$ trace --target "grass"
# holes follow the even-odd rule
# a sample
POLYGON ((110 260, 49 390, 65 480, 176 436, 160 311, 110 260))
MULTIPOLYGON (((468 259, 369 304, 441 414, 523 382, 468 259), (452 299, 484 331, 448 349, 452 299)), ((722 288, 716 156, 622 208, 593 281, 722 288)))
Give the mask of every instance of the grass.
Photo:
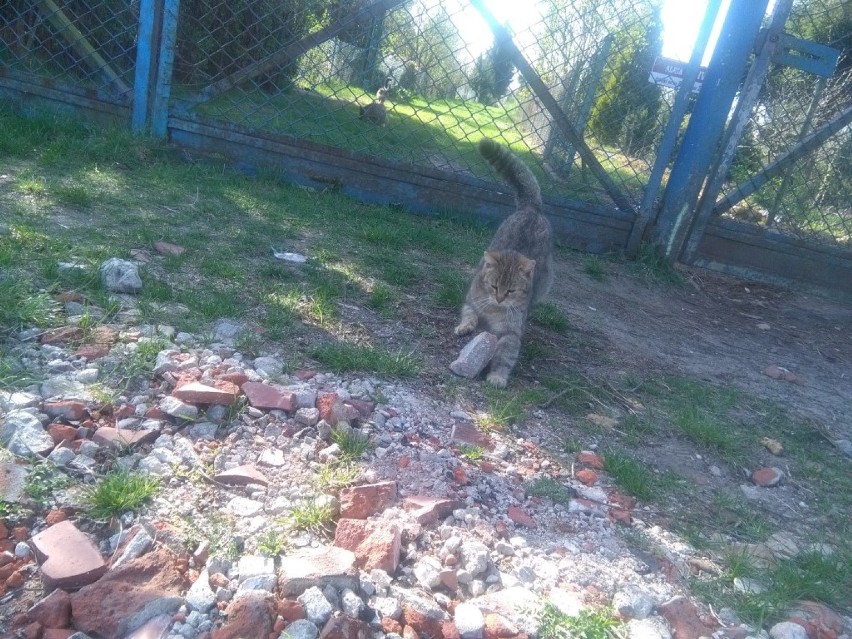
POLYGON ((359 431, 351 428, 337 428, 332 433, 332 441, 338 445, 341 450, 341 457, 340 461, 345 463, 359 459, 370 447, 370 442, 367 436, 366 436, 359 431))
POLYGON ((544 302, 537 305, 533 310, 531 316, 531 320, 540 326, 561 334, 567 333, 571 328, 570 322, 561 309, 551 302, 544 302))
POLYGON ((660 496, 659 489, 652 472, 643 464, 624 454, 614 451, 606 453, 603 457, 604 461, 604 469, 611 475, 618 486, 626 492, 644 501, 652 501, 660 496))
POLYGON ((549 602, 544 605, 540 618, 539 636, 543 639, 608 639, 618 636, 615 631, 620 624, 612 615, 609 610, 581 610, 577 616, 570 616, 562 612, 553 604, 549 602))
POLYGON ((484 457, 485 452, 483 448, 479 446, 466 444, 460 444, 458 447, 458 455, 463 458, 471 462, 476 462, 480 460, 484 457))
POLYGON ((544 497, 550 499, 555 503, 566 504, 570 501, 572 495, 570 491, 561 483, 549 477, 539 477, 528 483, 525 487, 526 493, 531 496, 538 497, 544 497))
POLYGON ((392 352, 376 347, 343 343, 326 343, 318 346, 312 350, 311 356, 324 366, 337 373, 352 371, 372 372, 377 374, 404 377, 410 377, 416 375, 420 369, 420 365, 413 353, 400 351, 392 352))
POLYGON ((324 501, 316 499, 306 499, 302 503, 295 505, 286 521, 296 530, 310 532, 318 536, 327 537, 333 533, 333 525, 334 514, 330 505, 324 501))
POLYGON ((99 481, 95 486, 88 489, 86 493, 86 500, 89 516, 96 520, 110 520, 126 512, 136 510, 148 502, 157 492, 159 485, 159 481, 151 476, 121 470, 110 472, 99 481))

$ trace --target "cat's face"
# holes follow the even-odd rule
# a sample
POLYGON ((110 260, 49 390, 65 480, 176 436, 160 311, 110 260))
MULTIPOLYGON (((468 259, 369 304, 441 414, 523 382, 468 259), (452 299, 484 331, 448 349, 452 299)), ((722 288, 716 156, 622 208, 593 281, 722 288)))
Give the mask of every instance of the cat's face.
POLYGON ((497 304, 510 306, 523 305, 527 304, 532 286, 535 266, 536 262, 525 257, 514 251, 489 251, 484 254, 484 260, 482 272, 482 284, 485 289, 484 293, 490 296, 497 304))

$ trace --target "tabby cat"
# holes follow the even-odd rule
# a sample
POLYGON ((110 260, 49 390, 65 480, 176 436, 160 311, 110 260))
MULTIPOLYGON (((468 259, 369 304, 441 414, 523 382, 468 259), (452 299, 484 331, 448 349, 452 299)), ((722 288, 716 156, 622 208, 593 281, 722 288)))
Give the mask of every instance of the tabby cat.
POLYGON ((506 148, 487 138, 478 143, 480 153, 516 192, 517 210, 502 222, 483 257, 470 285, 462 308, 460 321, 454 331, 456 335, 464 335, 479 329, 491 332, 498 337, 497 350, 489 365, 487 381, 498 387, 505 387, 510 373, 518 358, 522 333, 530 308, 547 294, 553 279, 551 224, 543 214, 540 188, 534 175, 526 165, 506 148))

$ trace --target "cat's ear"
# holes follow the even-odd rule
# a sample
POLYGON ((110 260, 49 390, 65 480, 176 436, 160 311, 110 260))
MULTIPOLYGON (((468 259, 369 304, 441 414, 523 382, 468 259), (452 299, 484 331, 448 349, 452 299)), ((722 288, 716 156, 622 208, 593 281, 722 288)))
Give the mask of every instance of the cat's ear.
POLYGON ((484 264, 485 268, 492 268, 496 265, 498 257, 496 252, 489 251, 485 251, 483 256, 484 264))
POLYGON ((521 266, 523 270, 527 275, 531 275, 534 271, 536 264, 536 260, 526 258, 522 258, 521 266))

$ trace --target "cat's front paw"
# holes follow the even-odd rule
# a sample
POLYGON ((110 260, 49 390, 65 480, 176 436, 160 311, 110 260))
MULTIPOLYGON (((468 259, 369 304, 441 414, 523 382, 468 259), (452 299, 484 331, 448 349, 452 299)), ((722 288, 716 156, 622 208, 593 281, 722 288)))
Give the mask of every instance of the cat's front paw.
POLYGON ((472 332, 476 327, 476 323, 471 321, 464 321, 454 328, 454 334, 458 336, 466 335, 472 332))
POLYGON ((487 375, 486 380, 493 385, 499 388, 506 388, 508 381, 507 375, 496 372, 492 372, 487 375))

